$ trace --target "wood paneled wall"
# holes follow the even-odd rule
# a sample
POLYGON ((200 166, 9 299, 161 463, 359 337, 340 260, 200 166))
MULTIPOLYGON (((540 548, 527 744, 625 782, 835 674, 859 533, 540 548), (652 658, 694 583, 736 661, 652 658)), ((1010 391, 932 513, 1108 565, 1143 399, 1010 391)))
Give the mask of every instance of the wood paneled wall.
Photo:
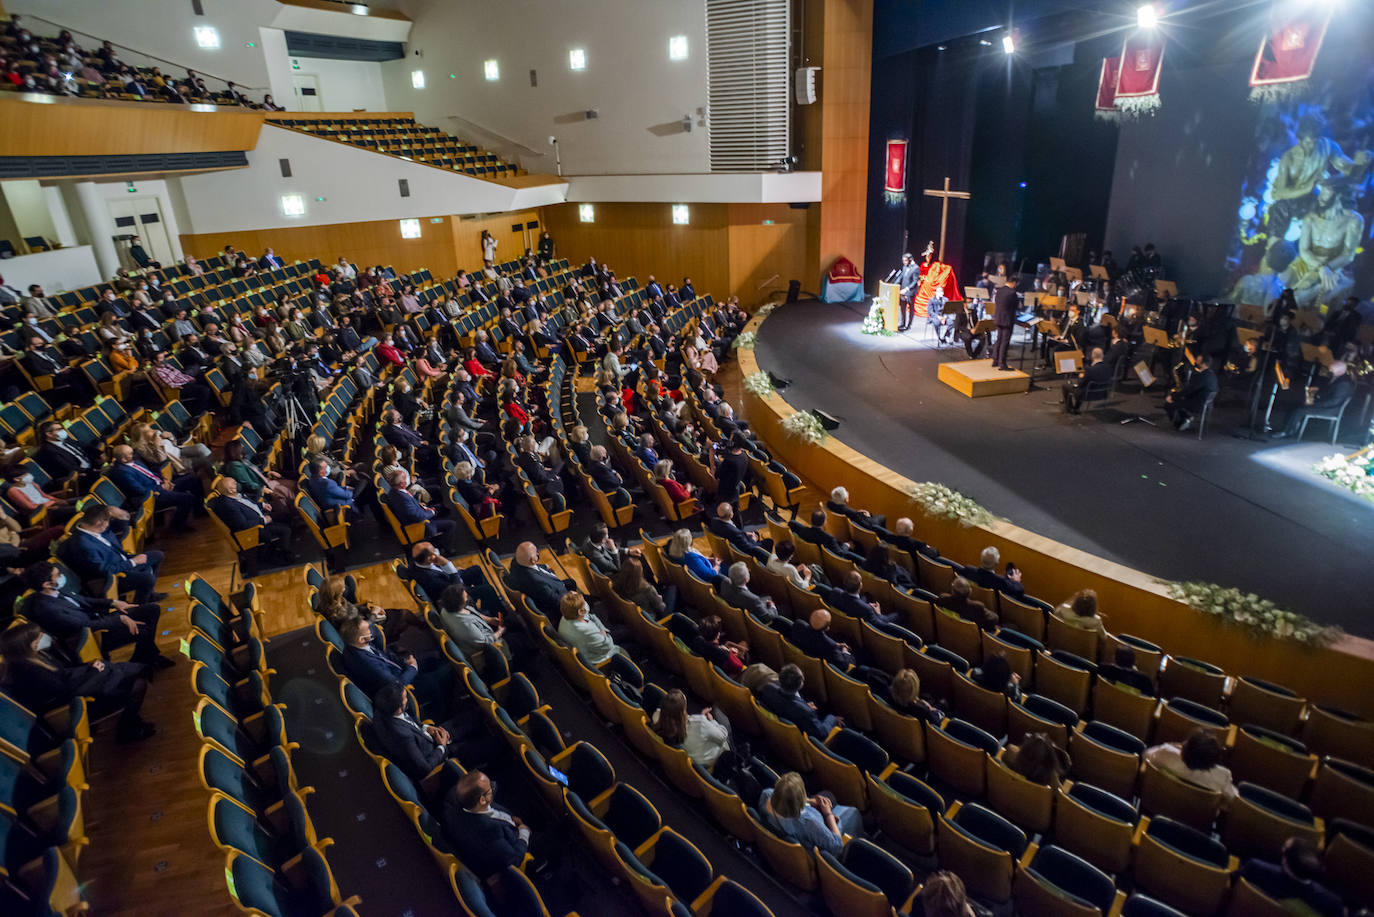
POLYGON ((402 239, 398 220, 387 220, 201 234, 181 235, 182 250, 201 258, 211 256, 230 243, 256 256, 269 246, 286 261, 316 257, 328 263, 342 256, 359 265, 386 264, 405 271, 428 267, 436 277, 450 278, 460 267, 471 270, 482 267, 480 236, 483 229, 489 230, 498 240, 497 260, 508 260, 524 253, 522 234, 511 232, 511 225, 540 219, 537 211, 522 211, 475 219, 445 215, 420 219, 421 235, 420 239, 402 239))
POLYGON ((6 126, 0 133, 0 156, 52 156, 149 154, 172 152, 205 152, 255 149, 264 113, 233 108, 208 112, 191 111, 183 105, 71 99, 43 96, 44 103, 25 101, 10 93, 0 98, 0 123, 6 126))
POLYGON ((691 276, 698 293, 720 296, 730 285, 727 204, 690 204, 690 224, 682 226, 672 224, 670 203, 596 203, 594 223, 581 223, 575 202, 543 208, 545 220, 555 240, 557 254, 579 264, 590 256, 609 264, 620 277, 634 276, 643 284, 651 273, 662 283, 680 283, 684 276, 691 276))
POLYGON ((821 59, 823 82, 820 92, 821 122, 821 167, 823 174, 822 203, 818 242, 820 271, 827 270, 836 257, 843 255, 861 265, 865 252, 867 177, 867 157, 872 51, 873 0, 824 0, 823 23, 816 23, 808 17, 807 30, 823 29, 821 59))
POLYGON ((651 273, 662 283, 677 282, 690 275, 698 292, 720 298, 736 294, 747 307, 766 299, 773 290, 786 290, 789 279, 801 279, 804 289, 815 289, 817 270, 807 256, 807 231, 817 209, 795 210, 784 204, 691 204, 688 226, 673 225, 670 203, 595 204, 595 222, 581 223, 576 203, 544 208, 545 219, 555 239, 558 255, 579 264, 591 256, 609 263, 619 276, 635 276, 643 284, 651 273), (762 283, 776 273, 778 279, 762 283))
MULTIPOLYGON (((342 256, 359 265, 390 265, 402 271, 428 268, 436 275, 451 276, 457 269, 452 217, 443 216, 438 224, 421 219, 422 236, 418 239, 401 239, 398 220, 387 220, 272 229, 181 235, 182 250, 199 258, 210 257, 230 243, 252 255, 259 255, 269 246, 286 261, 306 260, 314 256, 329 264, 342 256)), ((477 259, 467 259, 463 266, 470 267, 480 264, 480 254, 477 259)))

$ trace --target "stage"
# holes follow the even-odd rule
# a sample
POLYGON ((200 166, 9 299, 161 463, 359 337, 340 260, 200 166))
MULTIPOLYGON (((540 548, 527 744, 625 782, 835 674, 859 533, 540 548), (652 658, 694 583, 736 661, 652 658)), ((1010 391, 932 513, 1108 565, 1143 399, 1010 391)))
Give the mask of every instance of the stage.
MULTIPOLYGON (((1137 394, 1133 383, 1103 408, 1074 416, 1060 411, 1058 380, 1042 380, 1029 392, 971 399, 937 380, 941 362, 967 359, 962 347, 933 348, 920 322, 907 333, 886 337, 865 335, 859 330, 866 303, 828 304, 810 301, 780 307, 762 324, 755 351, 759 366, 793 382, 781 395, 796 409, 820 408, 842 420, 835 437, 911 479, 941 481, 972 496, 994 513, 1055 540, 1166 579, 1211 581, 1242 588, 1360 636, 1374 636, 1374 565, 1368 561, 1374 538, 1374 505, 1309 472, 1312 463, 1344 447, 1308 440, 1301 444, 1251 442, 1231 435, 1246 420, 1240 393, 1225 390, 1203 440, 1174 431, 1161 411, 1162 393, 1137 394), (1155 421, 1159 427, 1118 421, 1136 413, 1155 421)), ((1020 334, 1009 355, 1015 367, 1021 354, 1020 334)), ((1053 603, 1067 596, 1040 595, 1053 603)))

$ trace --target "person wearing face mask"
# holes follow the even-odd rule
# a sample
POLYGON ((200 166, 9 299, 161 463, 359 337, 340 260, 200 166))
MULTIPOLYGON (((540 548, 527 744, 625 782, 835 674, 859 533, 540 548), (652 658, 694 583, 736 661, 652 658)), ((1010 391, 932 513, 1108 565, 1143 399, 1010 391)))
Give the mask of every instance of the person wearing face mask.
POLYGON ((405 366, 405 357, 395 345, 394 335, 388 334, 376 348, 379 359, 396 366, 405 366))
POLYGON ((371 697, 386 684, 412 685, 424 715, 441 722, 447 715, 451 705, 452 671, 442 656, 434 655, 425 659, 424 667, 414 654, 379 648, 373 644, 372 623, 366 618, 359 617, 344 622, 338 631, 344 643, 343 664, 345 674, 371 697))
POLYGON ((119 576, 121 591, 132 591, 138 604, 161 601, 167 594, 154 591, 160 566, 164 557, 162 551, 152 550, 135 555, 127 554, 116 537, 110 532, 111 508, 101 505, 94 505, 84 511, 71 535, 58 546, 58 554, 61 560, 84 580, 104 583, 108 577, 119 576))
POLYGON ((43 559, 27 567, 24 572, 24 582, 33 592, 23 605, 22 614, 39 625, 75 657, 85 628, 104 632, 100 644, 102 653, 107 659, 113 649, 134 644, 133 662, 165 668, 173 665, 173 660, 161 654, 156 644, 161 610, 156 603, 133 604, 104 597, 90 597, 73 592, 76 584, 71 583, 58 565, 43 559))
POLYGON ((49 421, 39 425, 40 444, 32 457, 51 479, 60 481, 76 475, 77 491, 84 492, 100 473, 101 458, 99 454, 71 438, 68 432, 59 422, 49 421))
POLYGON ((33 709, 42 710, 78 697, 92 698, 98 709, 94 715, 101 715, 107 710, 121 709, 115 738, 122 744, 141 741, 155 734, 157 727, 141 718, 140 711, 149 684, 149 671, 146 665, 134 662, 119 663, 97 660, 90 663, 76 664, 57 651, 50 637, 35 623, 25 623, 11 628, 0 635, 0 654, 4 661, 4 682, 8 690, 33 709))
POLYGON ((176 475, 171 481, 164 480, 161 474, 146 463, 137 459, 131 446, 124 444, 115 447, 112 454, 114 462, 106 474, 123 495, 140 505, 151 493, 154 497, 154 512, 172 508, 174 512, 172 529, 179 532, 188 529, 187 521, 193 511, 203 512, 204 488, 199 478, 189 473, 176 475))
POLYGON ((74 501, 65 499, 59 499, 50 495, 36 481, 31 471, 24 464, 10 464, 0 471, 5 481, 0 487, 0 495, 21 514, 21 521, 28 525, 38 525, 46 527, 62 527, 75 513, 74 501))

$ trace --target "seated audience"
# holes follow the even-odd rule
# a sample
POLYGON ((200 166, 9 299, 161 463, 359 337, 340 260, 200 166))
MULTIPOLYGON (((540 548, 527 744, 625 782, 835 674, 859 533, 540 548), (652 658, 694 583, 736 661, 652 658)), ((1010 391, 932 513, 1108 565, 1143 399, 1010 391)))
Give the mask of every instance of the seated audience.
POLYGON ((1005 652, 1000 651, 985 656, 981 667, 975 667, 970 674, 970 679, 976 684, 988 690, 1004 694, 1013 701, 1019 701, 1023 695, 1020 686, 1020 675, 1012 671, 1007 659, 1005 652))
POLYGON ((1221 791, 1225 803, 1237 795, 1230 770, 1222 764, 1223 750, 1215 736, 1199 727, 1182 743, 1167 743, 1154 746, 1146 750, 1144 757, 1145 761, 1174 776, 1207 789, 1221 791))
POLYGON ((855 807, 839 805, 831 795, 825 792, 807 797, 803 777, 794 771, 780 776, 774 787, 764 790, 759 799, 759 809, 768 826, 788 840, 838 855, 844 847, 844 835, 861 836, 863 832, 862 817, 855 807))
POLYGON ((1069 772, 1071 764, 1068 754, 1060 748, 1044 733, 1027 733, 1021 743, 1006 756, 1007 764, 1016 772, 1031 782, 1057 788, 1069 772))
POLYGON ((1321 883, 1324 871, 1320 854, 1312 844, 1298 837, 1290 837, 1283 843, 1279 864, 1252 858, 1242 866, 1239 875, 1266 895, 1282 903, 1282 909, 1288 913, 1321 915, 1325 917, 1340 917, 1345 911, 1340 898, 1321 883))
POLYGON ((1136 652, 1131 646, 1123 644, 1117 646, 1114 653, 1114 663, 1101 665, 1097 668, 1097 676, 1131 689, 1145 696, 1154 696, 1154 686, 1149 676, 1139 670, 1136 666, 1136 652))
POLYGON ((996 614, 989 609, 980 601, 972 599, 969 581, 961 576, 955 576, 951 583, 949 592, 938 597, 935 604, 954 613, 965 620, 977 623, 982 629, 992 631, 998 626, 999 620, 996 614))
POLYGON ((1096 591, 1084 588, 1056 608, 1052 613, 1059 619, 1074 626, 1101 633, 1104 629, 1103 620, 1099 612, 1096 591))
POLYGON ((806 681, 800 668, 794 664, 787 663, 778 671, 776 681, 765 681, 756 692, 760 704, 771 713, 798 726, 804 732, 822 741, 827 737, 832 729, 843 724, 843 718, 834 714, 819 717, 815 704, 807 701, 801 697, 800 692, 806 681))
POLYGON ((652 729, 669 746, 682 748, 693 762, 709 770, 730 746, 730 732, 728 727, 717 720, 712 708, 706 708, 699 714, 688 715, 686 698, 682 691, 675 689, 668 691, 659 707, 653 714, 652 729))
POLYGON ((675 531, 669 539, 665 552, 668 559, 684 565, 688 571, 703 581, 710 583, 719 575, 715 562, 694 549, 692 533, 687 529, 683 528, 675 531))

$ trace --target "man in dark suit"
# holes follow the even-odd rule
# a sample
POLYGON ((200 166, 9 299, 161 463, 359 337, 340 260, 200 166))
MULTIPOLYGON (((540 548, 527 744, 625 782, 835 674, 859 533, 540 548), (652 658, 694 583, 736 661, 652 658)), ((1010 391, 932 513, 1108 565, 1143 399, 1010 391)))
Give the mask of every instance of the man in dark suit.
POLYGON ((505 577, 506 586, 527 596, 536 608, 557 625, 561 619, 559 604, 565 592, 577 588, 575 581, 558 578, 552 570, 538 561, 539 553, 533 542, 523 542, 517 547, 513 564, 505 577))
POLYGON ((738 550, 757 559, 762 563, 766 563, 771 549, 771 543, 759 539, 756 533, 742 529, 733 520, 733 507, 727 502, 721 502, 717 507, 716 515, 705 523, 706 530, 726 541, 738 550))
POLYGON ((850 570, 845 574, 840 588, 820 584, 816 585, 816 591, 820 593, 828 605, 841 612, 859 620, 875 624, 896 622, 900 616, 895 612, 882 613, 878 604, 863 597, 861 593, 863 578, 857 570, 850 570))
POLYGON ((55 480, 63 480, 75 475, 78 490, 84 492, 100 473, 99 457, 71 438, 62 424, 55 421, 49 421, 40 425, 39 432, 41 442, 33 457, 47 474, 55 480))
POLYGON ((327 459, 318 458, 310 466, 311 476, 303 483, 306 491, 321 509, 343 508, 351 513, 355 513, 355 492, 335 482, 329 475, 329 463, 327 459))
POLYGON ((826 507, 830 512, 845 516, 853 523, 867 529, 873 530, 885 527, 886 519, 884 515, 873 516, 868 511, 857 509, 848 505, 849 495, 847 489, 842 486, 838 486, 832 489, 830 498, 826 503, 826 507))
MULTIPOLYGON (((185 489, 178 489, 179 485, 163 479, 161 475, 136 460, 131 447, 126 444, 121 444, 113 449, 114 462, 107 473, 110 479, 123 494, 135 504, 141 504, 149 494, 154 494, 154 511, 170 508, 174 509, 173 528, 178 531, 185 530, 192 510, 200 506, 203 497, 192 492, 190 481, 182 485, 185 489)), ((195 485, 199 486, 199 479, 195 478, 195 485)))
POLYGON ((748 478, 750 468, 748 455, 746 451, 746 439, 742 433, 736 432, 728 439, 728 446, 720 451, 714 471, 717 487, 714 497, 715 502, 734 504, 738 501, 739 495, 748 478))
POLYGON ((134 592, 134 602, 141 604, 159 601, 167 596, 154 591, 163 553, 155 550, 131 556, 124 552, 116 540, 108 534, 111 518, 110 509, 103 505, 94 505, 85 511, 70 537, 63 542, 59 551, 62 560, 86 581, 103 580, 107 576, 122 576, 122 589, 134 592))
POLYGON ((1341 360, 1334 360, 1329 367, 1329 376, 1321 385, 1308 389, 1310 403, 1293 410, 1283 431, 1275 435, 1275 438, 1298 436, 1304 417, 1315 414, 1331 414, 1340 409, 1354 395, 1355 385, 1347 373, 1347 364, 1341 360))
POLYGON ((828 632, 832 617, 831 613, 824 609, 813 610, 807 620, 798 619, 793 621, 790 636, 791 642, 805 653, 827 661, 842 671, 846 671, 855 662, 853 654, 847 644, 835 640, 828 632))
POLYGON ((910 556, 913 566, 919 565, 918 554, 934 559, 940 556, 936 548, 918 539, 913 537, 914 525, 910 518, 903 517, 897 520, 892 531, 882 530, 877 530, 880 540, 896 547, 910 556))
POLYGON ((51 562, 41 561, 25 569, 24 581, 34 592, 23 606, 22 615, 38 624, 75 656, 78 641, 86 628, 104 633, 101 643, 102 654, 107 658, 112 650, 131 643, 135 645, 132 661, 165 668, 174 665, 173 660, 160 653, 156 644, 161 609, 156 603, 134 604, 102 597, 88 597, 63 590, 68 584, 60 568, 51 562))
POLYGON ((35 380, 45 375, 52 378, 54 388, 59 389, 70 401, 88 401, 93 399, 95 394, 88 379, 76 368, 67 366, 47 351, 46 345, 42 337, 34 335, 29 338, 29 343, 19 361, 26 372, 35 380))
POLYGON ((834 727, 843 725, 843 718, 832 713, 820 718, 814 705, 803 699, 799 693, 804 685, 804 676, 799 667, 789 662, 779 670, 777 681, 765 684, 758 692, 757 697, 760 704, 771 713, 796 725, 805 733, 823 741, 834 727))
POLYGON ((1128 645, 1120 644, 1116 647, 1113 664, 1098 666, 1097 676, 1133 689, 1143 695, 1154 696, 1154 687, 1149 677, 1136 667, 1136 655, 1134 649, 1128 645))
POLYGON ((915 316, 914 298, 920 281, 920 270, 911 253, 903 253, 900 266, 891 274, 891 280, 900 287, 900 318, 898 330, 905 331, 911 326, 915 316))
POLYGON ((983 588, 994 590, 1020 600, 1024 599, 1025 591, 1019 570, 1009 564, 1011 575, 1004 576, 997 573, 996 569, 1000 561, 1000 553, 996 547, 988 546, 980 553, 980 566, 963 566, 958 573, 971 582, 983 588))
MULTIPOLYGON (((1113 379, 1114 365, 1106 361, 1102 348, 1098 347, 1091 350, 1090 365, 1076 378, 1067 378, 1063 381, 1061 396, 1064 409, 1070 413, 1078 413, 1085 396, 1092 385, 1110 385, 1113 379)), ((1101 391, 1101 397, 1105 398, 1107 393, 1101 391)))
POLYGON ((1219 386, 1216 374, 1212 367, 1212 358, 1206 354, 1200 354, 1192 359, 1194 370, 1189 380, 1178 393, 1171 393, 1165 398, 1164 410, 1179 432, 1185 431, 1191 426, 1194 416, 1201 412, 1209 401, 1217 394, 1219 386))
POLYGON ((372 697, 374 712, 372 719, 372 726, 378 741, 389 759, 396 763, 407 776, 417 783, 449 757, 458 756, 459 749, 443 726, 422 724, 407 712, 404 687, 398 682, 389 682, 381 685, 372 697))
POLYGON ((640 444, 634 455, 651 470, 659 462, 659 456, 655 448, 655 440, 652 434, 646 433, 640 437, 640 444))
POLYGON ((423 669, 414 654, 380 649, 372 645, 372 624, 366 617, 346 620, 338 629, 344 643, 343 666, 346 675, 371 697, 385 684, 413 685, 423 713, 437 720, 442 720, 447 716, 451 702, 451 671, 441 655, 423 669))
POLYGON ((277 553, 284 562, 291 562, 296 559, 292 549, 292 533, 289 525, 273 521, 264 507, 240 494, 237 480, 225 476, 220 483, 220 493, 209 501, 208 508, 233 531, 240 531, 260 525, 259 544, 277 553))
POLYGON ((606 494, 612 505, 617 507, 625 505, 631 500, 622 477, 611 465, 606 447, 599 444, 591 447, 586 468, 588 474, 596 485, 606 494))
POLYGON ((386 504, 402 527, 421 522, 425 522, 425 537, 442 542, 447 548, 452 548, 458 523, 453 519, 439 518, 436 510, 420 503, 407 489, 410 485, 409 474, 402 468, 393 469, 386 480, 389 488, 385 496, 386 504))
POLYGON ((789 524, 790 529, 800 538, 860 564, 864 562, 864 558, 841 543, 831 534, 824 529, 826 515, 824 509, 818 508, 811 513, 809 526, 802 525, 794 521, 789 524))
POLYGON ((1018 280, 1017 274, 1009 274, 1005 284, 997 290, 994 299, 994 322, 996 333, 992 356, 992 364, 1000 370, 1011 371, 1007 359, 1019 303, 1016 291, 1018 280))
POLYGON ((454 585, 463 585, 486 614, 493 616, 500 614, 505 610, 503 602, 487 580, 479 565, 461 568, 443 556, 432 543, 425 541, 412 546, 410 560, 405 570, 405 576, 415 582, 424 592, 426 598, 433 604, 437 604, 446 589, 454 585))
POLYGON ((750 576, 749 566, 743 561, 732 563, 727 572, 727 578, 719 583, 718 590, 720 597, 733 606, 753 614, 766 623, 770 623, 779 618, 777 610, 771 598, 754 593, 748 587, 750 576))
POLYGON ((508 867, 519 867, 530 849, 532 837, 531 831, 520 818, 494 804, 494 789, 488 776, 480 770, 469 770, 455 785, 444 804, 442 821, 445 838, 455 854, 468 869, 484 880, 508 867))
POLYGON ((516 457, 516 463, 525 474, 540 496, 548 498, 563 493, 563 484, 556 471, 547 466, 536 451, 534 437, 526 435, 520 438, 518 445, 519 450, 516 457))
POLYGON ((999 622, 997 615, 980 601, 972 599, 969 581, 961 576, 956 576, 951 583, 950 592, 937 597, 936 602, 938 606, 954 613, 965 620, 976 623, 984 630, 995 630, 999 622))
POLYGON ((403 423, 399 412, 395 410, 388 410, 383 417, 381 432, 385 441, 403 453, 413 449, 417 460, 423 465, 435 465, 438 461, 438 454, 434 447, 429 444, 427 440, 412 428, 403 423))

